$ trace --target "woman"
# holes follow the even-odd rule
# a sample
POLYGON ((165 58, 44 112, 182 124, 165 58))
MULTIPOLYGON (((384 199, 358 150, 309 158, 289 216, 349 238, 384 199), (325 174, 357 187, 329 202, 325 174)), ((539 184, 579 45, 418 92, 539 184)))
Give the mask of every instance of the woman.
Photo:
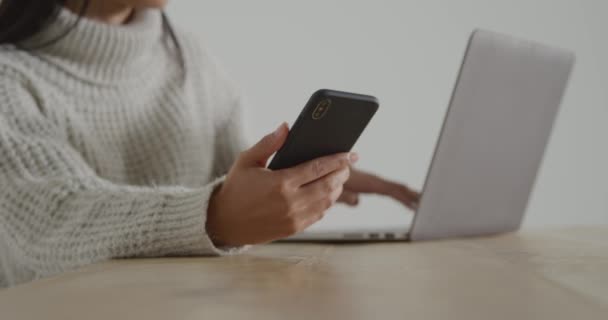
POLYGON ((242 98, 211 57, 189 35, 174 31, 162 11, 165 0, 1 0, 0 13, 0 286, 12 285, 109 258, 175 255, 218 255, 237 251, 245 245, 268 242, 299 232, 321 218, 326 210, 337 201, 356 206, 359 193, 374 193, 387 195, 410 207, 415 206, 419 195, 405 187, 350 168, 358 158, 356 154, 336 154, 285 170, 271 171, 265 169, 266 161, 285 141, 288 131, 285 123, 246 151, 242 125, 242 98))

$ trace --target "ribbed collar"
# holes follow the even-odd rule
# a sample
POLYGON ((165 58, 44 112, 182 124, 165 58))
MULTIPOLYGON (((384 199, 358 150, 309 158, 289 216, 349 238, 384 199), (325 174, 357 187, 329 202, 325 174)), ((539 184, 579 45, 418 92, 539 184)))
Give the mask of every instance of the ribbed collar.
MULTIPOLYGON (((110 84, 127 80, 137 74, 145 73, 146 69, 153 67, 154 61, 162 49, 162 19, 160 10, 146 9, 136 12, 129 23, 120 26, 110 25, 84 18, 64 37, 54 44, 34 50, 34 53, 56 64, 79 77, 83 77, 89 80, 110 84)), ((39 33, 29 39, 21 45, 28 47, 34 47, 54 39, 74 25, 78 19, 77 15, 66 9, 61 9, 56 20, 39 33)))

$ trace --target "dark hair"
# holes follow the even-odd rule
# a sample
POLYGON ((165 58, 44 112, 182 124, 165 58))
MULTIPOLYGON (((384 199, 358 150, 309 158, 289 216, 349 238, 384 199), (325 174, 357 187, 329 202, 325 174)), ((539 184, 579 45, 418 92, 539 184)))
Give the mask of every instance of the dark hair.
MULTIPOLYGON (((81 0, 82 4, 78 15, 79 19, 75 23, 60 34, 46 42, 34 45, 33 47, 21 47, 20 43, 34 35, 56 19, 61 8, 65 4, 66 0, 0 0, 0 44, 12 44, 24 50, 35 50, 52 44, 59 41, 69 33, 78 23, 89 7, 90 0, 81 0)), ((183 61, 181 47, 174 31, 167 16, 163 12, 162 17, 164 28, 168 33, 180 57, 180 62, 183 67, 183 61)))

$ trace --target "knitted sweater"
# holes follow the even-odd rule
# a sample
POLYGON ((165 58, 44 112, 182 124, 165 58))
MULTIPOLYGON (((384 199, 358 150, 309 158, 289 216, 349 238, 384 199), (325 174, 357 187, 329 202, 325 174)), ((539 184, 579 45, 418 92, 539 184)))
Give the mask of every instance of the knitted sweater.
MULTIPOLYGON (((33 50, 23 50, 7 45, 0 46, 0 287, 13 285, 110 258, 176 255, 214 255, 232 252, 235 248, 216 248, 205 232, 206 209, 210 195, 245 144, 243 136, 241 98, 211 57, 187 35, 177 32, 184 64, 180 64, 178 53, 163 28, 159 10, 144 10, 135 14, 134 19, 125 26, 112 26, 84 19, 63 39, 49 46, 33 50)), ((21 46, 32 47, 52 40, 74 24, 78 17, 64 9, 56 21, 21 46)))

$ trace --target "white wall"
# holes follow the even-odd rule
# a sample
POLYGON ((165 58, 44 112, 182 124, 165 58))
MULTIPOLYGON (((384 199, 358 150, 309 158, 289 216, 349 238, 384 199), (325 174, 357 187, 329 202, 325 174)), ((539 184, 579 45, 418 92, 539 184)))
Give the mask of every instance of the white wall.
MULTIPOLYGON (((320 87, 373 94, 381 99, 381 109, 356 146, 362 157, 360 167, 421 187, 424 179, 469 33, 476 26, 512 34, 575 50, 578 59, 530 204, 525 223, 525 227, 608 223, 608 79, 608 3, 603 0, 493 0, 357 1, 351 0, 329 1, 310 0, 306 1, 264 0, 250 1, 224 1, 174 0, 168 8, 174 22, 196 33, 223 63, 251 101, 250 119, 252 132, 255 140, 284 120, 293 121, 312 92, 320 87)), ((325 223, 336 223, 338 217, 348 215, 351 220, 376 224, 382 221, 402 221, 405 215, 400 207, 388 200, 371 197, 363 199, 362 205, 353 214, 344 207, 335 208, 325 223)))

